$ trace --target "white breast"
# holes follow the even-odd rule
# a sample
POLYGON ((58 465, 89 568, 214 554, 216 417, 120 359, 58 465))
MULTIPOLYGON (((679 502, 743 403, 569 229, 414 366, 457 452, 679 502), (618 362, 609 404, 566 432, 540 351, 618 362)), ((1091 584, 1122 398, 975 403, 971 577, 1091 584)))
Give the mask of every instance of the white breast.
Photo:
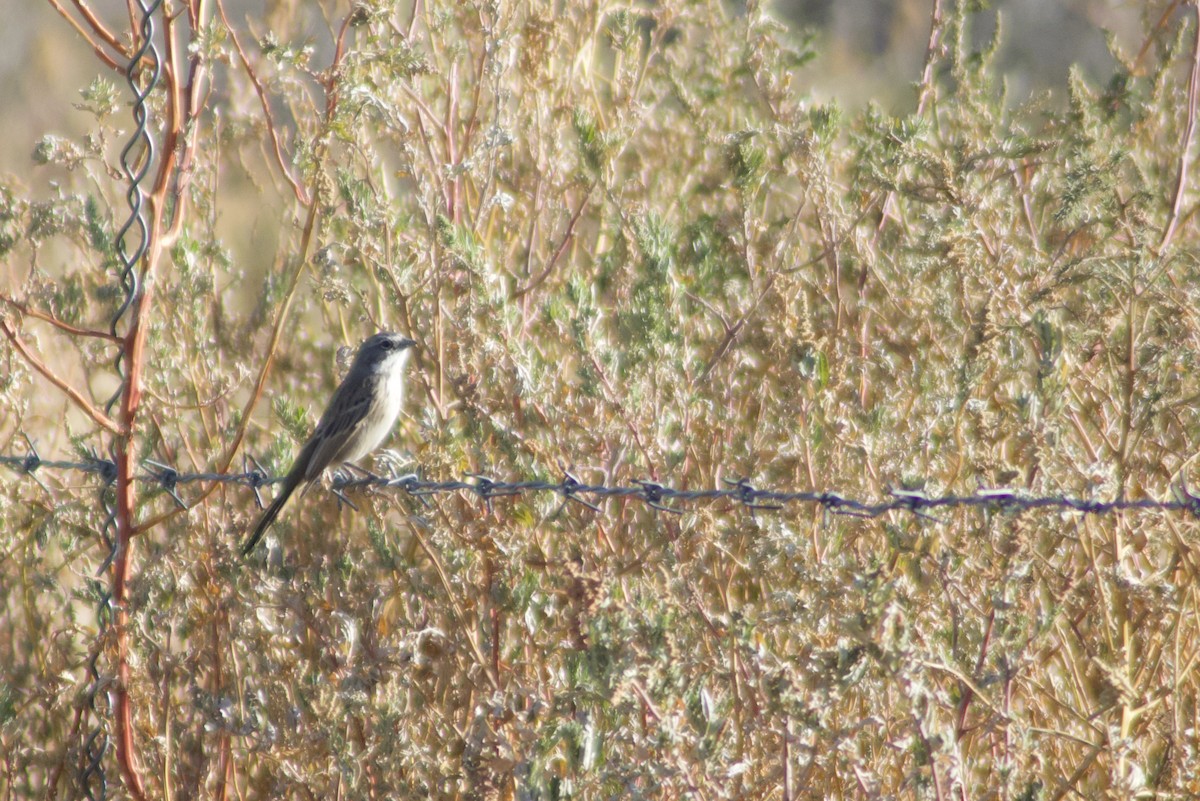
POLYGON ((391 359, 379 366, 385 383, 381 396, 376 399, 376 408, 364 423, 359 452, 349 457, 347 461, 354 461, 363 457, 375 450, 390 434, 403 403, 404 387, 404 364, 407 360, 407 354, 401 354, 396 358, 391 359))

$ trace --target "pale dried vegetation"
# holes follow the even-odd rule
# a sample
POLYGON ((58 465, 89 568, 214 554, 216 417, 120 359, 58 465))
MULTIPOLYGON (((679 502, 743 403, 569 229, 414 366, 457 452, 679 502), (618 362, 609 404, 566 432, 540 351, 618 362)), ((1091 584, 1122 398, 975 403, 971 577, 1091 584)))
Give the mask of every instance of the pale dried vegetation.
MULTIPOLYGON (((1045 98, 1007 97, 990 48, 972 49, 970 3, 932 2, 929 64, 906 114, 817 103, 804 90, 812 45, 763 11, 695 0, 625 3, 471 2, 275 4, 260 18, 198 0, 173 4, 171 70, 152 103, 156 137, 175 155, 154 195, 164 251, 149 255, 154 293, 120 322, 146 326, 147 342, 123 362, 140 370, 141 405, 120 401, 109 414, 133 435, 116 439, 97 422, 115 385, 112 342, 66 329, 105 329, 118 303, 114 233, 126 213, 117 157, 131 127, 124 83, 102 60, 121 63, 128 19, 89 20, 63 4, 102 55, 80 107, 95 123, 87 138, 46 136, 26 174, 2 178, 0 244, 3 250, 0 453, 22 455, 28 433, 48 459, 132 455, 120 484, 148 457, 185 471, 240 470, 244 453, 281 472, 337 380, 335 350, 387 326, 421 339, 394 468, 431 479, 579 477, 584 482, 710 488, 743 477, 757 486, 877 499, 900 487, 935 495, 1004 486, 1034 496, 1167 498, 1196 473, 1199 326, 1195 174, 1196 12, 1175 0, 1146 3, 1143 47, 1115 54, 1112 80, 1072 79, 1045 98), (72 401, 46 374, 79 391, 72 401)), ((862 519, 799 504, 753 512, 734 502, 678 503, 680 514, 656 511, 638 498, 605 499, 596 511, 546 492, 484 502, 467 492, 416 499, 398 491, 354 495, 355 512, 321 491, 293 503, 258 554, 243 561, 235 548, 256 510, 244 485, 183 484, 186 514, 151 483, 133 483, 114 530, 126 546, 104 574, 98 476, 42 468, 34 480, 6 467, 0 491, 0 798, 78 798, 99 779, 83 775, 87 735, 100 725, 110 736, 104 768, 109 798, 923 798, 932 799, 1185 798, 1200 794, 1198 523, 1186 514, 951 509, 862 519), (117 593, 117 625, 97 640, 95 606, 103 591, 117 593), (106 685, 93 712, 87 659, 96 647, 106 685)), ((63 22, 63 46, 92 49, 63 22)), ((68 91, 48 86, 47 102, 71 103, 68 91)))

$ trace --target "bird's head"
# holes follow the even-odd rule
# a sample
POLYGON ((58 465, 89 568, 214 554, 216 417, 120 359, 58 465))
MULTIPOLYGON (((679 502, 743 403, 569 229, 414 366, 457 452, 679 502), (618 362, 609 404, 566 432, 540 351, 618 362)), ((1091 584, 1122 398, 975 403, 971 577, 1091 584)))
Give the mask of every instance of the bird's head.
POLYGON ((363 366, 367 369, 388 371, 402 367, 407 361, 417 342, 400 334, 389 332, 380 332, 367 339, 360 347, 355 360, 355 367, 363 366))

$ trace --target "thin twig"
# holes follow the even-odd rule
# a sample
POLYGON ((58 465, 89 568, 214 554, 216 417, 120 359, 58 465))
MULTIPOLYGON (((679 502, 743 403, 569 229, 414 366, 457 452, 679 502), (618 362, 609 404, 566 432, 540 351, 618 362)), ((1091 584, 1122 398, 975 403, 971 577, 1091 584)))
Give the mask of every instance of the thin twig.
MULTIPOLYGON (((124 66, 104 49, 66 10, 59 0, 48 0, 55 9, 76 31, 92 48, 95 55, 110 69, 119 73, 124 73, 124 66)), ((122 50, 121 54, 124 59, 129 57, 122 50)))
POLYGON ((731 326, 727 324, 722 315, 721 320, 725 328, 725 334, 715 353, 700 375, 696 380, 697 384, 705 381, 716 366, 729 350, 748 320, 758 309, 778 278, 778 272, 773 272, 762 289, 749 308, 736 323, 731 326))
POLYGON ((1172 205, 1167 225, 1157 251, 1162 254, 1170 243, 1175 233, 1187 186, 1187 177, 1191 159, 1197 112, 1197 107, 1200 102, 1200 5, 1196 5, 1195 35, 1192 53, 1192 66, 1188 88, 1187 120, 1180 149, 1179 165, 1172 205))
POLYGON ((96 33, 123 58, 127 60, 130 56, 129 51, 125 45, 96 15, 84 0, 72 0, 73 4, 96 33))
POLYGON ((1161 30, 1165 27, 1176 10, 1182 4, 1183 0, 1173 0, 1164 10, 1154 27, 1147 35, 1130 69, 1131 74, 1137 75, 1141 63, 1161 30))
POLYGON ((591 186, 589 186, 569 221, 565 232, 559 244, 551 258, 541 272, 528 283, 525 287, 515 290, 510 300, 514 301, 519 299, 526 294, 536 288, 548 278, 574 235, 574 229, 584 209, 589 201, 591 192, 591 186))
POLYGON ((4 293, 0 292, 0 300, 25 315, 47 322, 65 333, 75 336, 92 337, 106 340, 110 342, 120 342, 120 338, 114 336, 106 331, 91 329, 84 329, 73 326, 57 318, 50 314, 31 307, 27 303, 16 300, 4 293))
POLYGON ((223 0, 216 0, 218 12, 232 40, 241 62, 257 93, 266 120, 276 162, 284 178, 290 186, 298 202, 307 206, 311 200, 306 189, 297 178, 293 176, 288 168, 272 110, 262 83, 250 62, 233 26, 229 23, 225 10, 223 0))
POLYGON ((6 320, 0 319, 0 328, 23 358, 29 365, 63 392, 89 417, 100 426, 114 435, 121 436, 123 431, 120 425, 97 408, 77 390, 58 376, 35 354, 27 346, 10 326, 6 320))
MULTIPOLYGON (((941 38, 944 28, 942 0, 933 0, 930 30, 922 75, 918 90, 917 116, 922 115, 933 97, 934 71, 941 49, 941 38)), ((895 191, 889 191, 881 206, 881 217, 876 233, 877 238, 889 218, 891 207, 895 200, 895 191)))

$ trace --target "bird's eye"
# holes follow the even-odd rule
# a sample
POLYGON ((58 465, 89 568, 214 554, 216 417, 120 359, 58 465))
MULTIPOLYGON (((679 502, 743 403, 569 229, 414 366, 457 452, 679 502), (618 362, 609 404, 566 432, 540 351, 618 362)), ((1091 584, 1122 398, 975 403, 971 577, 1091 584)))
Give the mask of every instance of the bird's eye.
POLYGON ((394 344, 389 340, 383 340, 381 343, 381 347, 385 350, 391 350, 394 344))

